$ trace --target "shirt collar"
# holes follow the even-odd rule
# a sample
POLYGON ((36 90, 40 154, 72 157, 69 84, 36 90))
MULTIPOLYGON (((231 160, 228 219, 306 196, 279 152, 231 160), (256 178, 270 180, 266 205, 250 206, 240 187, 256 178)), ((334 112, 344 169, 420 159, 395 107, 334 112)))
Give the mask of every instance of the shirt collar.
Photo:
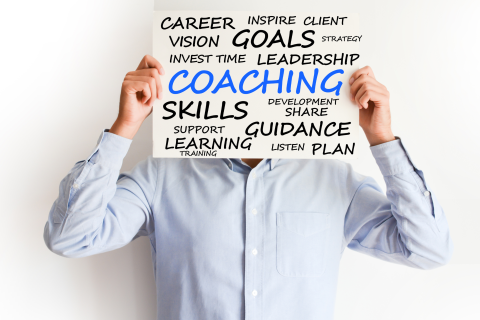
POLYGON ((270 170, 274 170, 272 169, 276 166, 277 162, 281 159, 269 159, 271 160, 270 163, 270 170))
MULTIPOLYGON (((230 170, 234 171, 234 168, 239 166, 242 162, 240 158, 223 158, 223 160, 227 165, 230 170)), ((268 158, 270 170, 273 170, 276 165, 280 159, 272 159, 268 158)))

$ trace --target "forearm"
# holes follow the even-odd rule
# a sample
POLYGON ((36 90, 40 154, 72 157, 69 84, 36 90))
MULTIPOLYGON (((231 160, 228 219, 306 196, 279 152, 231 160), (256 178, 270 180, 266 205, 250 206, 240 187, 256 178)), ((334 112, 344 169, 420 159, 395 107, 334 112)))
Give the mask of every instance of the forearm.
POLYGON ((374 133, 370 132, 366 129, 364 129, 364 132, 369 143, 371 147, 375 146, 395 140, 396 138, 393 134, 389 127, 385 132, 379 133, 374 133))
POLYGON ((109 132, 125 138, 130 140, 134 138, 134 137, 138 131, 142 123, 129 122, 125 120, 124 120, 120 117, 118 117, 110 129, 109 132))
POLYGON ((53 251, 66 257, 78 257, 115 249, 131 241, 136 235, 149 233, 150 213, 149 200, 155 189, 152 185, 156 178, 154 161, 150 158, 137 165, 130 174, 119 175, 120 166, 133 138, 144 120, 152 112, 154 101, 162 97, 162 88, 160 78, 165 72, 159 62, 147 54, 141 61, 136 70, 127 73, 122 84, 118 116, 109 133, 103 133, 96 149, 87 160, 77 163, 67 176, 62 180, 59 195, 50 212, 44 231, 45 244, 53 251))

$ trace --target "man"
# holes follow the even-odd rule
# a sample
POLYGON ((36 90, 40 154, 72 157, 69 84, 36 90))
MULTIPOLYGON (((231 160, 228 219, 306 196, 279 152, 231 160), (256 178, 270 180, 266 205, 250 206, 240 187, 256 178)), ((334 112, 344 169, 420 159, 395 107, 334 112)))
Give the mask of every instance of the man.
POLYGON ((205 320, 250 319, 292 320, 332 319, 339 263, 345 247, 385 260, 421 269, 430 269, 446 264, 451 257, 452 247, 445 215, 434 194, 429 190, 422 173, 413 165, 400 140, 392 134, 390 123, 389 94, 386 88, 376 80, 371 68, 365 67, 355 72, 350 79, 351 98, 360 109, 360 123, 371 145, 371 150, 388 186, 386 197, 374 180, 354 172, 349 164, 335 160, 247 159, 166 159, 150 157, 136 165, 132 171, 118 175, 132 139, 146 117, 151 113, 154 100, 163 96, 159 75, 165 73, 160 63, 150 56, 145 56, 136 71, 127 73, 122 86, 119 114, 111 129, 102 133, 95 150, 86 160, 78 162, 61 182, 59 195, 50 212, 44 233, 45 242, 53 252, 66 257, 82 257, 112 250, 123 246, 139 236, 149 236, 157 288, 158 319, 205 320))

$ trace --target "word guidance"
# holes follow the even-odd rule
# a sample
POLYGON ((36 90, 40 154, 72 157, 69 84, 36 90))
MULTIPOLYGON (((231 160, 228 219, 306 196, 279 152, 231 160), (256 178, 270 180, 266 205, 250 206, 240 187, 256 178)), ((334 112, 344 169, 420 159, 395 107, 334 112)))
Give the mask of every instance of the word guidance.
POLYGON ((269 15, 265 13, 246 12, 156 11, 153 17, 153 55, 164 67, 166 74, 161 77, 163 88, 163 99, 155 102, 153 114, 153 156, 169 158, 193 157, 200 158, 294 158, 301 159, 324 158, 356 158, 358 130, 358 108, 349 98, 349 78, 358 67, 361 36, 358 32, 358 18, 356 14, 339 15, 309 14, 269 15))

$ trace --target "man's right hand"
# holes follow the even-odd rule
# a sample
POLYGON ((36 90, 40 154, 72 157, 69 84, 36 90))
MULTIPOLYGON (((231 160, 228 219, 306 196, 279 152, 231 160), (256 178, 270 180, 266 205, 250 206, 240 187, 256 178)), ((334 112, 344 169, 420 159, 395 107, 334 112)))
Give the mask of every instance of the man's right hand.
POLYGON ((153 104, 156 99, 162 99, 162 88, 159 75, 164 75, 165 71, 159 62, 153 57, 146 55, 141 61, 139 65, 135 71, 128 72, 124 79, 122 86, 120 100, 119 113, 115 122, 109 132, 116 134, 129 139, 133 138, 143 122, 151 113, 153 109, 153 104))

